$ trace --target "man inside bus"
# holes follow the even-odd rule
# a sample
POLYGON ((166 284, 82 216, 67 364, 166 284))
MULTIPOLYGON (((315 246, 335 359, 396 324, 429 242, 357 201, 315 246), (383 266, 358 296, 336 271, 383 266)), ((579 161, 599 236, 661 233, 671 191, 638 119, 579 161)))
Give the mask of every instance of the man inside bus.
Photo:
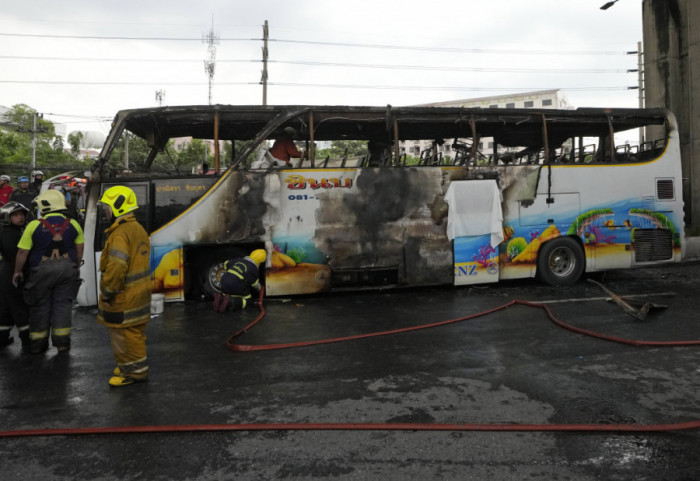
POLYGON ((252 292, 260 290, 259 273, 259 266, 266 261, 266 251, 262 249, 255 249, 249 256, 229 260, 224 263, 225 272, 221 276, 221 293, 218 292, 213 302, 213 309, 217 312, 225 312, 228 310, 241 310, 245 308, 252 292))
POLYGON ((269 151, 270 154, 276 159, 278 164, 283 165, 287 167, 291 167, 290 162, 290 158, 300 158, 304 155, 296 146, 293 139, 296 137, 296 130, 292 127, 286 127, 277 137, 269 151))

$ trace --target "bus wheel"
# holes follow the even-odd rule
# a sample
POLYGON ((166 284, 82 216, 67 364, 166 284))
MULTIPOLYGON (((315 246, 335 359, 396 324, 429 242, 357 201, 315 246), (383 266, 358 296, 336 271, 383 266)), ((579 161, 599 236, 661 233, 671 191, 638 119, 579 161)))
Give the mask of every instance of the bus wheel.
POLYGON ((201 271, 200 278, 201 292, 204 297, 208 298, 212 298, 220 291, 221 285, 221 276, 224 271, 224 265, 225 261, 221 261, 212 263, 201 271))
POLYGON ((584 254, 579 243, 569 237, 561 237, 545 243, 539 251, 537 261, 537 274, 540 279, 546 283, 553 286, 572 285, 580 278, 585 266, 584 254))

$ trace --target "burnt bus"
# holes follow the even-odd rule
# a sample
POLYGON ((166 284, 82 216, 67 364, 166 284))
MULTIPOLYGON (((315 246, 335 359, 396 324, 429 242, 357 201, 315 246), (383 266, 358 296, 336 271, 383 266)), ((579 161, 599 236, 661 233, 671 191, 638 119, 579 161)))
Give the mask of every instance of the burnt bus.
POLYGON ((140 206, 135 215, 150 234, 153 289, 171 300, 209 297, 218 289, 224 260, 261 248, 269 254, 261 276, 268 296, 317 293, 341 289, 429 285, 465 285, 536 276, 553 285, 573 284, 584 272, 681 261, 685 247, 678 130, 672 113, 657 109, 478 109, 430 107, 242 106, 213 105, 120 110, 88 182, 85 218, 85 282, 77 298, 82 305, 96 305, 100 257, 107 225, 98 215, 97 200, 112 185, 126 185, 135 191, 140 206), (213 165, 210 172, 177 176, 150 170, 159 151, 167 154, 176 138, 207 139, 214 147, 213 165), (139 171, 126 172, 112 156, 123 135, 135 135, 145 140, 151 152, 139 171), (286 127, 293 127, 304 156, 288 165, 276 165, 267 149, 286 127), (360 141, 368 150, 357 155, 320 156, 317 152, 331 141, 360 141), (238 147, 225 159, 220 142, 233 140, 238 147), (638 137, 640 130, 647 141, 631 144, 624 140, 638 137))

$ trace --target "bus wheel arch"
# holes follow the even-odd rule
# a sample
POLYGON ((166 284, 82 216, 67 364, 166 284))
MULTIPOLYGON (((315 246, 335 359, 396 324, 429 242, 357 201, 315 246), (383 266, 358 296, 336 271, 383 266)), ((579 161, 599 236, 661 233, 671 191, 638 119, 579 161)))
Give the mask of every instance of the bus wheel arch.
POLYGON ((252 248, 245 246, 210 246, 200 246, 188 249, 185 254, 189 271, 188 279, 190 288, 188 297, 199 299, 212 299, 220 289, 220 281, 224 266, 224 262, 230 259, 243 257, 247 255, 251 252, 252 248))
POLYGON ((569 236, 563 236, 551 240, 543 244, 538 251, 536 276, 542 281, 553 286, 563 286, 573 284, 579 280, 585 269, 585 252, 579 240, 569 236))

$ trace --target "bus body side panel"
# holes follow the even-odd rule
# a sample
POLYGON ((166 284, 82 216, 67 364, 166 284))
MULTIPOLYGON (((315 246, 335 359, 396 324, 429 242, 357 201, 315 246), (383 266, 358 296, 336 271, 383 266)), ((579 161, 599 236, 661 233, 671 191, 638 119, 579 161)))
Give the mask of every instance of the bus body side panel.
POLYGON ((580 195, 576 192, 570 192, 551 194, 548 201, 547 193, 539 193, 533 201, 519 202, 519 211, 518 222, 510 222, 506 224, 505 256, 504 263, 508 278, 530 277, 536 275, 537 255, 542 244, 567 232, 572 218, 576 218, 580 213, 580 195))
MULTIPOLYGON (((408 285, 452 283, 452 257, 450 244, 446 237, 444 223, 435 223, 431 215, 431 205, 437 196, 444 195, 446 173, 439 168, 405 168, 397 169, 367 168, 363 169, 328 169, 284 170, 279 172, 279 216, 271 227, 271 259, 266 278, 267 289, 271 295, 316 292, 336 287, 391 284, 408 285)), ((271 196, 277 190, 271 180, 271 196)))
POLYGON ((95 257, 95 251, 97 220, 97 202, 100 192, 100 184, 94 183, 89 187, 85 209, 85 216, 84 233, 85 243, 83 259, 84 263, 80 270, 80 274, 84 281, 79 288, 77 299, 78 304, 82 306, 89 306, 96 305, 98 301, 97 292, 98 281, 97 280, 97 273, 99 262, 95 257))
POLYGON ((153 283, 153 292, 163 293, 167 301, 183 301, 185 298, 184 287, 185 289, 183 259, 183 250, 182 246, 167 245, 161 246, 151 244, 151 268, 153 283))
MULTIPOLYGON (((246 174, 241 171, 227 171, 217 182, 194 206, 188 209, 173 220, 151 234, 151 245, 178 245, 216 243, 222 244, 243 242, 254 236, 254 232, 260 232, 261 219, 246 214, 245 209, 242 205, 246 194, 251 190, 250 183, 256 184, 262 182, 262 178, 257 179, 254 174, 247 174, 251 177, 246 179, 246 174)), ((260 192, 259 201, 262 201, 262 192, 260 192)))
MULTIPOLYGON (((684 224, 682 206, 680 199, 680 171, 672 166, 680 164, 673 158, 678 143, 672 137, 665 152, 657 159, 647 163, 634 164, 616 163, 605 165, 552 166, 552 207, 561 206, 560 193, 580 191, 580 208, 567 210, 564 204, 565 222, 554 234, 578 237, 584 245, 587 260, 587 271, 595 271, 629 267, 654 263, 680 261, 682 254, 684 224)), ((538 190, 538 198, 547 198, 546 169, 543 169, 543 179, 538 190)))
POLYGON ((520 222, 521 210, 522 206, 529 206, 537 201, 536 193, 541 165, 522 165, 520 166, 500 166, 478 167, 471 168, 467 173, 467 177, 472 179, 491 178, 498 179, 498 184, 502 197, 503 233, 504 241, 497 247, 499 263, 499 279, 514 279, 534 276, 535 270, 531 260, 527 257, 530 250, 521 255, 526 249, 532 238, 533 233, 544 231, 540 226, 534 227, 529 225, 521 226, 520 222))

